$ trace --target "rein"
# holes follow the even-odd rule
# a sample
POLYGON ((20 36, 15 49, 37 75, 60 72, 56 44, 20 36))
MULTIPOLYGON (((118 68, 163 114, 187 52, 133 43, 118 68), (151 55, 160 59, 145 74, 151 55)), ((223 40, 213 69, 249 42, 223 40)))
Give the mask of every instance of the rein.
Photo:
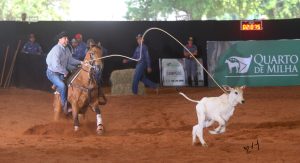
POLYGON ((95 65, 93 65, 95 61, 93 60, 95 60, 93 55, 95 54, 93 52, 89 52, 91 60, 89 60, 85 61, 85 66, 89 67, 89 70, 86 70, 81 66, 79 71, 77 73, 73 78, 69 84, 68 87, 70 87, 73 83, 76 78, 77 78, 81 71, 84 71, 89 73, 89 74, 91 73, 91 69, 93 69, 95 65))

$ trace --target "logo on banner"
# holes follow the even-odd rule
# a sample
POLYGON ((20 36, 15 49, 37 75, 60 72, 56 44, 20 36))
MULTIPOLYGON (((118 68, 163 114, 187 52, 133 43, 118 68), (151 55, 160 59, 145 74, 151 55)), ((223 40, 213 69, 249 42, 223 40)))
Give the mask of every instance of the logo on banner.
POLYGON ((175 62, 168 62, 166 65, 169 67, 179 67, 181 65, 179 63, 175 62))
MULTIPOLYGON (((226 59, 225 62, 228 66, 229 74, 250 74, 254 77, 260 76, 277 75, 286 76, 297 75, 298 71, 297 65, 299 60, 298 55, 271 55, 255 54, 254 56, 250 54, 250 57, 241 57, 233 56, 226 59)), ((225 76, 228 77, 235 77, 233 76, 225 76)), ((235 76, 238 77, 240 76, 235 76)), ((247 76, 250 77, 252 76, 247 76)))
POLYGON ((253 56, 251 55, 250 57, 246 58, 239 57, 235 56, 230 57, 224 61, 228 65, 229 73, 233 73, 233 72, 242 74, 247 73, 251 64, 252 58, 253 56))

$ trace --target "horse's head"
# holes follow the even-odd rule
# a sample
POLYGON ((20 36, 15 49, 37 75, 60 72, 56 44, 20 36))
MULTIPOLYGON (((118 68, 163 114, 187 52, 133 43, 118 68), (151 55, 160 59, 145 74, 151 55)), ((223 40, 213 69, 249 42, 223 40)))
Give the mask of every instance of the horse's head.
POLYGON ((101 47, 99 47, 95 45, 96 46, 92 46, 88 51, 86 54, 85 59, 85 61, 89 61, 89 63, 92 67, 93 66, 97 67, 101 69, 103 65, 102 62, 102 60, 100 59, 102 56, 102 51, 101 47))
POLYGON ((90 47, 90 48, 87 52, 84 61, 87 62, 88 62, 88 66, 87 66, 89 70, 88 69, 90 77, 91 78, 93 77, 97 82, 99 79, 99 77, 101 77, 103 65, 101 58, 102 56, 102 48, 96 45, 94 45, 90 47))

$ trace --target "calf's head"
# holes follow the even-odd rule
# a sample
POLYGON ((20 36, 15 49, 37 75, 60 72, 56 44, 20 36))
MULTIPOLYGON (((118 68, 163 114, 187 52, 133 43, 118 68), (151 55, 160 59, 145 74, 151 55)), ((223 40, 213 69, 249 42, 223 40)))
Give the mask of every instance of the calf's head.
POLYGON ((245 100, 243 96, 244 88, 245 90, 246 86, 244 86, 232 88, 228 86, 223 86, 223 88, 227 91, 228 91, 229 102, 234 106, 235 106, 239 103, 241 104, 245 103, 245 100))

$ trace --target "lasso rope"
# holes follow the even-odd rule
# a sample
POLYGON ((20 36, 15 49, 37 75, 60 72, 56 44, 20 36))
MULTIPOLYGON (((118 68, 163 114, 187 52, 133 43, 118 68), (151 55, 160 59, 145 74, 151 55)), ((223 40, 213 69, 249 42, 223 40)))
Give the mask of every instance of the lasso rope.
MULTIPOLYGON (((209 76, 218 87, 225 93, 227 93, 227 91, 221 86, 218 83, 208 71, 200 62, 190 51, 189 49, 184 46, 181 42, 169 33, 162 29, 156 27, 152 27, 152 28, 147 29, 142 36, 142 40, 143 40, 147 33, 151 31, 152 30, 157 30, 162 32, 166 34, 172 38, 184 48, 196 61, 203 69, 209 76)), ((142 50, 140 50, 140 55, 138 59, 131 58, 123 55, 118 54, 114 54, 106 56, 101 57, 96 59, 90 60, 88 61, 90 62, 107 58, 114 57, 122 57, 130 60, 137 61, 137 62, 141 60, 142 50)), ((142 49, 143 43, 143 41, 141 43, 141 48, 139 49, 142 49)))

